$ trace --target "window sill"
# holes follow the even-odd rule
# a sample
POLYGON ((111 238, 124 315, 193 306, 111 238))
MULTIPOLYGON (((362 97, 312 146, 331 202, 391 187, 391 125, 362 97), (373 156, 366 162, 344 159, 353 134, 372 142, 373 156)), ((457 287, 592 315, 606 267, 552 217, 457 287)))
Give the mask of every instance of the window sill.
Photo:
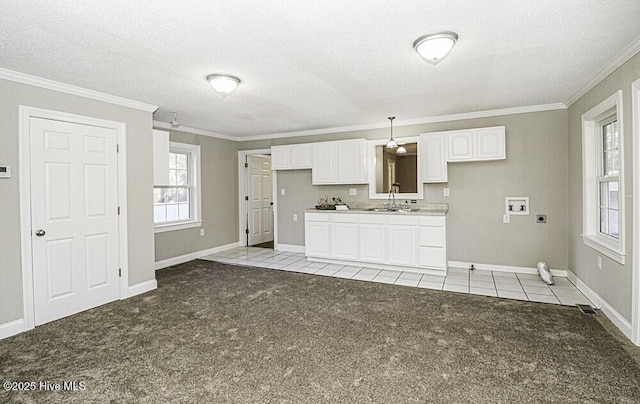
POLYGON ((602 239, 595 236, 590 236, 584 235, 582 236, 584 244, 593 249, 601 253, 619 263, 623 265, 625 264, 626 253, 618 249, 616 245, 608 240, 602 239))
POLYGON ((177 230, 179 230, 197 227, 201 227, 202 221, 191 221, 189 222, 183 222, 171 224, 166 224, 156 225, 154 229, 154 233, 159 233, 177 230))

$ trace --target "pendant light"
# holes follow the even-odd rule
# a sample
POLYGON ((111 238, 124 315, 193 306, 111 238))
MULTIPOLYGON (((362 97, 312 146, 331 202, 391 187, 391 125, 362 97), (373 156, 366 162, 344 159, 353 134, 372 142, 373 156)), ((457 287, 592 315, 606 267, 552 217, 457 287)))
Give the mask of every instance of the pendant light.
POLYGON ((385 147, 389 149, 394 149, 398 148, 398 144, 396 142, 393 138, 393 119, 394 121, 395 117, 388 117, 388 118, 390 121, 390 130, 391 128, 390 135, 390 139, 387 143, 385 147))
POLYGON ((404 145, 399 145, 399 146, 396 151, 396 154, 406 154, 407 152, 406 147, 405 149, 404 145))

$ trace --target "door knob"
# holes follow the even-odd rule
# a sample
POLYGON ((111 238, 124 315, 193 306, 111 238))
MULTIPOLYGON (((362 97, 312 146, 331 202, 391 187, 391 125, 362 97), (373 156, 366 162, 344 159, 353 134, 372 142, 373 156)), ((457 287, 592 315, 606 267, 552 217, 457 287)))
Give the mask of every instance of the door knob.
POLYGON ((44 231, 45 230, 39 229, 35 231, 35 235, 39 237, 41 237, 45 235, 47 233, 44 231))

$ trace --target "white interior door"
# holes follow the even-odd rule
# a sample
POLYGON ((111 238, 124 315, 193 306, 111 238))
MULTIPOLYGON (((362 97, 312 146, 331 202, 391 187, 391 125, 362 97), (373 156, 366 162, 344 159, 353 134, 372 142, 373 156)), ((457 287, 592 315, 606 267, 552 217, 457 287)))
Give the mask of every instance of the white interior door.
POLYGON ((119 295, 117 185, 117 131, 112 129, 30 117, 31 211, 34 303, 35 311, 35 326, 119 299, 119 295))
POLYGON ((248 244, 253 245, 273 240, 273 222, 272 199, 272 187, 271 156, 247 156, 248 170, 248 244))

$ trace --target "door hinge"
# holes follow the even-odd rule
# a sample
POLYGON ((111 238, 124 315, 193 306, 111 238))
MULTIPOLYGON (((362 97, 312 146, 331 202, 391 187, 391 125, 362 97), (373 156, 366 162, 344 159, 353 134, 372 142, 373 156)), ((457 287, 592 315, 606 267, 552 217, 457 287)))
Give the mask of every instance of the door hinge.
POLYGON ((117 214, 120 215, 120 208, 118 205, 117 210, 117 214))
POLYGON ((246 234, 249 234, 249 230, 248 227, 245 231, 246 234))
POLYGON ((246 169, 247 168, 249 167, 249 166, 247 162, 246 161, 244 165, 246 169))
POLYGON ((116 148, 117 153, 119 153, 119 143, 118 145, 117 143, 116 148))
POLYGON ((121 277, 121 268, 119 268, 119 277, 121 277))
POLYGON ((245 196, 245 201, 248 201, 249 199, 249 197, 247 196, 245 196))

